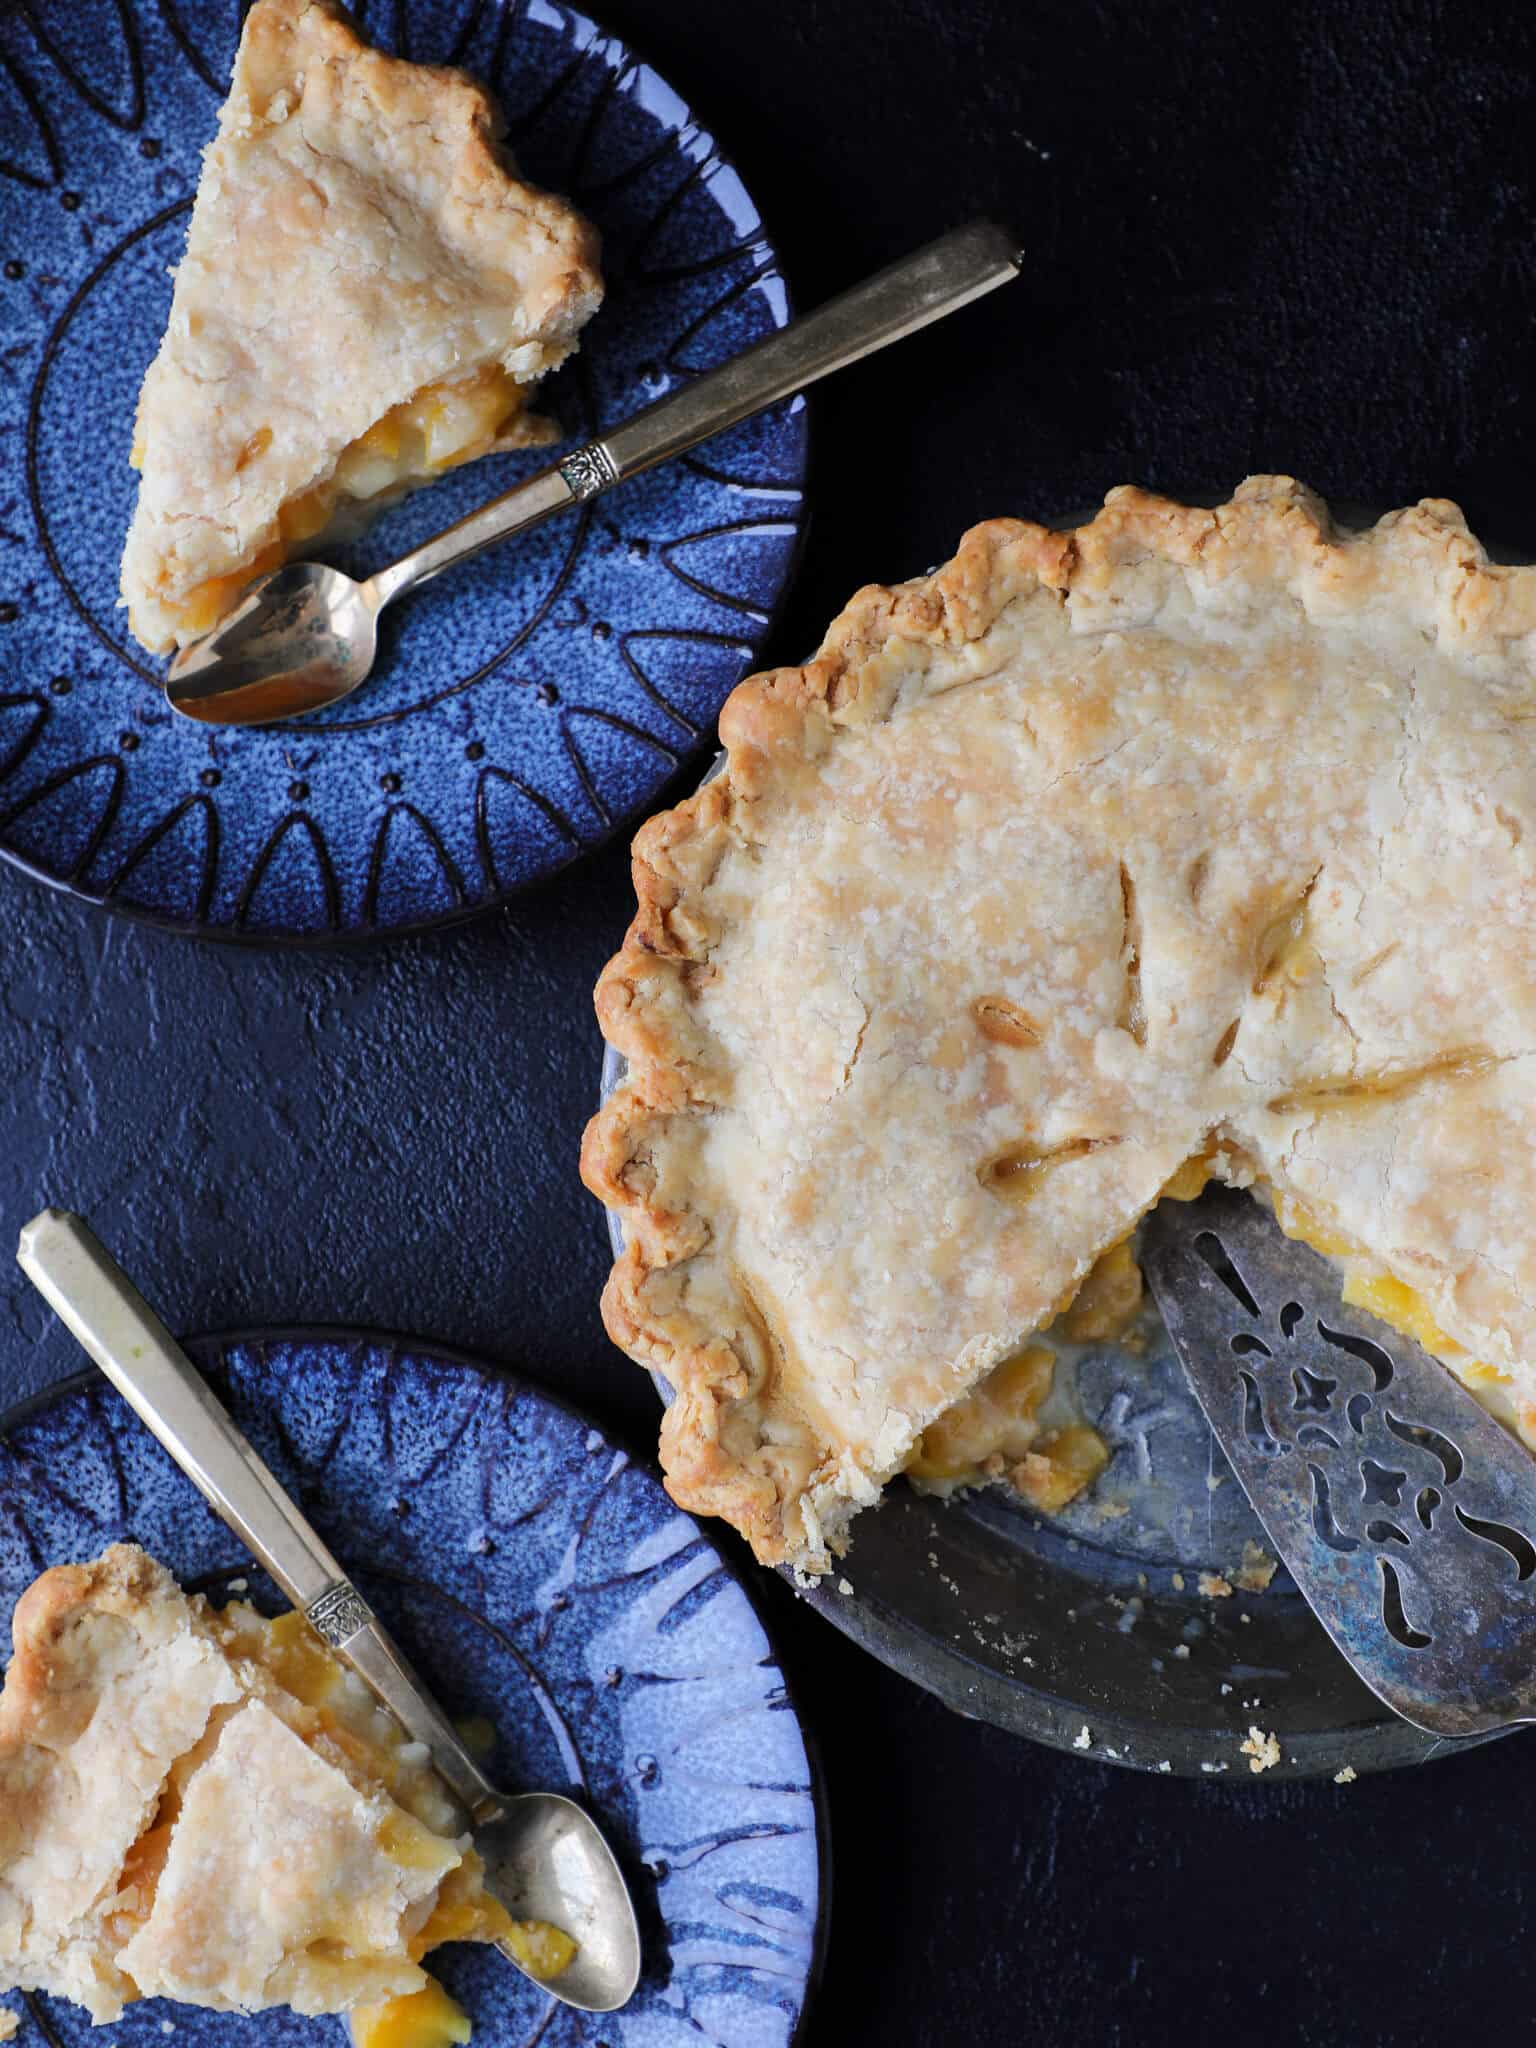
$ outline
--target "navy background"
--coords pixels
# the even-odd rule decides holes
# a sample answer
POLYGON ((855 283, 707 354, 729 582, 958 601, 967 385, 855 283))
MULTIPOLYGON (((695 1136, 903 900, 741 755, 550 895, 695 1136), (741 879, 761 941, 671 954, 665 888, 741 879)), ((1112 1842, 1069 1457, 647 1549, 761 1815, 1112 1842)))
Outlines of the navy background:
MULTIPOLYGON (((1014 221, 1031 252, 1023 283, 841 382, 816 403, 812 541, 774 652, 796 655, 858 583, 922 570, 976 517, 1078 507, 1122 479, 1203 494, 1257 469, 1288 469, 1334 497, 1393 505, 1426 493, 1458 498, 1481 531, 1536 554, 1534 11, 1525 2, 1120 0, 1055 9, 990 0, 607 0, 605 15, 712 121, 762 205, 803 305, 974 210, 1014 221)), ((519 1366, 644 1443, 656 1420, 648 1384, 607 1346, 596 1311, 607 1241, 574 1167, 598 1065, 588 990, 627 919, 626 861, 616 847, 490 921, 372 954, 293 957, 211 949, 109 920, 0 872, 0 1241, 46 1199, 85 1210, 173 1322, 186 1329, 311 1320, 367 1322, 457 1342, 519 1366)), ((1203 2043, 1405 2044, 1481 2014, 1528 1944, 1529 1743, 1518 1739, 1411 1776, 1276 1790, 1141 1780, 966 1724, 867 1661, 769 1581, 763 1595, 830 1777, 838 1878, 829 1964, 809 2043, 1203 2043)), ((0 1403, 72 1369, 71 1347, 7 1268, 0 1269, 0 1403)))

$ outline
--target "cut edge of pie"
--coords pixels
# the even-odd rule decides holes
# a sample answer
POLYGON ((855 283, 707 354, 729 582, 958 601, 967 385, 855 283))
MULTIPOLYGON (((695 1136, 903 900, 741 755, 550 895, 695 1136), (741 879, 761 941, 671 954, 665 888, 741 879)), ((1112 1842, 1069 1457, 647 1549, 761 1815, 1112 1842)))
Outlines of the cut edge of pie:
POLYGON ((307 545, 347 536, 404 493, 486 453, 553 440, 556 429, 527 410, 538 381, 570 355, 602 296, 597 231, 566 201, 520 180, 492 97, 463 72, 395 59, 370 47, 334 0, 258 0, 247 15, 217 136, 207 150, 165 336, 140 393, 131 459, 142 479, 121 567, 132 632, 153 653, 206 633, 249 583, 307 545))
POLYGON ((304 2013, 351 2013, 359 2041, 410 2048, 467 2036, 467 2023, 420 1965, 427 1951, 447 1941, 504 1941, 521 1927, 483 1887, 483 1867, 421 1744, 414 1744, 295 1612, 268 1620, 243 1601, 213 1610, 135 1545, 113 1544, 93 1563, 48 1569, 16 1604, 13 1655, 0 1696, 0 1986, 50 1992, 84 2005, 100 2024, 140 1997, 168 1996, 212 2009, 254 2011, 287 2004, 304 2013))
MULTIPOLYGON (((1453 503, 1426 499, 1359 534, 1336 530, 1322 501, 1290 477, 1253 476, 1215 510, 1187 507, 1127 485, 1111 492, 1094 520, 1068 533, 1004 518, 971 529, 952 562, 904 585, 865 587, 835 622, 811 662, 750 677, 730 697, 719 720, 727 767, 689 799, 646 823, 633 844, 637 916, 595 992, 604 1037, 625 1056, 627 1076, 586 1130, 581 1159, 584 1182, 622 1221, 626 1240, 603 1294, 604 1322, 615 1343, 675 1389, 660 1430, 668 1490, 683 1508, 733 1522, 762 1561, 822 1573, 846 1545, 850 1520, 909 1459, 934 1415, 888 1412, 876 1455, 855 1456, 821 1413, 804 1371, 789 1385, 777 1307, 733 1261, 731 1233, 696 1162, 697 1143, 741 1085, 773 1086, 764 1074, 738 1076, 709 1019, 715 953, 726 928, 711 886, 729 858, 754 862, 773 833, 780 802, 819 776, 830 757, 893 718, 989 675, 987 637, 1013 605, 1043 604, 1070 615, 1069 634, 1128 636, 1184 590, 1230 612, 1235 633, 1270 607, 1288 606, 1312 624, 1388 618, 1466 667, 1498 716, 1536 716, 1531 657, 1536 629, 1536 569, 1492 565, 1453 503), (1515 694, 1494 656, 1517 670, 1515 694)), ((1296 1220, 1289 1225, 1350 1263, 1362 1304, 1438 1341, 1433 1347, 1454 1366, 1493 1355, 1433 1261, 1348 1242, 1326 1218, 1296 1220)), ((1212 1174, 1263 1189, 1265 1175, 1226 1129, 1195 1129, 1143 1164, 1138 1202, 1077 1259, 1064 1297, 954 1362, 956 1399, 1025 1343, 1073 1294, 1094 1262, 1195 1158, 1212 1174)), ((1506 1386, 1507 1359, 1467 1369, 1468 1383, 1506 1386)), ((1001 1018, 988 1033, 1027 1046, 1033 1020, 1001 1018)), ((1536 1433, 1536 1405, 1505 1402, 1527 1436, 1536 1433)), ((1136 977, 1131 904, 1126 900, 1129 987, 1136 977)))

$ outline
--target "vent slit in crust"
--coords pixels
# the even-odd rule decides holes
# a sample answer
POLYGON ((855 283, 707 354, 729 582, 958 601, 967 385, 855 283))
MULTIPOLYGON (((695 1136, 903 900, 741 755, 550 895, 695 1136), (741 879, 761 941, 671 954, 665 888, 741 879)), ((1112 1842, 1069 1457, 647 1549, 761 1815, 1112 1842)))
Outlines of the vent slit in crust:
POLYGON ((1125 978, 1125 991, 1119 1019, 1121 1026, 1138 1046, 1144 1046, 1148 1037, 1141 976, 1141 924, 1137 909, 1135 885, 1128 867, 1122 860, 1119 867, 1119 879, 1123 926, 1122 952, 1125 978))

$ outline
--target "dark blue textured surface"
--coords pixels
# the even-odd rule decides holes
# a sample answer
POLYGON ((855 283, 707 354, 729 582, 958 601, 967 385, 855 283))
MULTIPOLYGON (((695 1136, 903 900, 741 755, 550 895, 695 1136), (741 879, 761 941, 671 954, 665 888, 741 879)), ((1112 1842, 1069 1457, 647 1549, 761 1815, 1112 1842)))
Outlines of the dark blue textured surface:
MULTIPOLYGON (((0 333, 0 852, 112 906, 224 934, 280 939, 401 930, 466 914, 559 867, 644 808, 753 661, 792 566, 802 509, 805 411, 798 400, 437 582, 389 615, 367 694, 301 724, 247 733, 186 724, 161 701, 158 663, 133 643, 117 601, 117 565, 137 481, 126 460, 139 382, 160 340, 196 173, 234 50, 235 9, 77 0, 31 15, 0 18, 0 333)), ((360 9, 374 36, 418 59, 463 62, 496 89, 526 174, 573 197, 602 229, 608 298, 546 400, 569 438, 584 439, 782 325, 789 309, 771 245, 741 181, 676 93, 578 11, 545 0, 417 0, 409 10, 360 9)), ((394 558, 551 458, 546 450, 477 463, 399 506, 337 560, 359 573, 394 558)))
MULTIPOLYGON (((815 1949, 820 1887, 816 1804, 805 1747, 760 1620, 718 1554, 647 1473, 597 1430, 536 1391, 412 1347, 336 1334, 206 1344, 197 1351, 252 1440, 346 1562, 454 1716, 483 1716, 497 1728, 498 1746, 485 1766, 498 1783, 570 1789, 600 1816, 635 1885, 647 1944, 643 1988, 622 2014, 597 2019, 561 2008, 489 1952, 454 1948, 432 1965, 472 2015, 480 2042, 656 2048, 786 2048, 800 2011, 815 1949)), ((83 1389, 39 1407, 0 1438, 0 1633, 20 1592, 48 1565, 92 1556, 112 1540, 139 1541, 189 1585, 225 1596, 230 1578, 251 1578, 256 1599, 275 1612, 283 1605, 227 1530, 118 1396, 95 1376, 83 1389)), ((171 2016, 178 2040, 204 2048, 246 2040, 246 2021, 146 2000, 114 2027, 120 2042, 156 2043, 171 2016)), ((84 2043, 92 2029, 78 2009, 39 2000, 55 2039, 84 2043)), ((262 2018, 263 2041, 313 2041, 314 2023, 283 2011, 262 2018)))

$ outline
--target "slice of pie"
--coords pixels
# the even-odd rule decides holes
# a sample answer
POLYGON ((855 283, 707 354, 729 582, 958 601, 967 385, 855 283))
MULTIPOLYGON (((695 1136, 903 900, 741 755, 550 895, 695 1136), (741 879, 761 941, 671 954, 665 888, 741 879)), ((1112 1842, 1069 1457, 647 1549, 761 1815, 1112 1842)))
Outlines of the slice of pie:
POLYGON ((1166 1189, 1187 1194, 1208 1172, 1267 1191, 1285 1224, 1346 1264, 1352 1298, 1410 1328, 1536 1442, 1536 569, 1492 566, 1452 505, 1431 500, 1348 534, 1292 479, 1254 478, 1214 512, 1117 489, 1091 524, 1069 534, 1004 519, 977 528, 934 576, 859 593, 808 665, 747 680, 722 715, 728 772, 641 832, 634 848, 639 915, 598 987, 599 1018, 630 1070, 585 1139, 584 1174, 627 1233, 603 1305, 614 1340, 675 1385, 662 1451, 676 1499, 735 1522, 763 1558, 821 1571, 889 1477, 947 1446, 929 1433, 1004 1362, 1024 1425, 1036 1396, 1019 1353, 1166 1189))
POLYGON ((208 2008, 253 2012, 284 2004, 306 2014, 352 2012, 357 2039, 414 2048, 469 2036, 463 2017, 419 1965, 423 1954, 446 1940, 515 1940, 516 1924, 483 1886, 481 1864, 428 1760, 295 1613, 268 1622, 245 1603, 217 1611, 187 1594, 143 1550, 118 1544, 92 1564, 48 1570, 17 1603, 13 1656, 0 1697, 0 1989, 45 1990, 84 2005, 97 2022, 116 2019, 130 2000, 163 1995, 208 2008))
POLYGON ((208 631, 251 579, 334 532, 351 529, 401 493, 485 452, 552 436, 526 409, 538 381, 568 356, 601 298, 596 231, 565 201, 522 183, 500 139, 501 121, 487 93, 459 72, 396 61, 370 48, 331 0, 257 0, 247 16, 217 137, 207 150, 165 337, 141 391, 132 457, 142 479, 121 572, 132 631, 153 652, 208 631))

